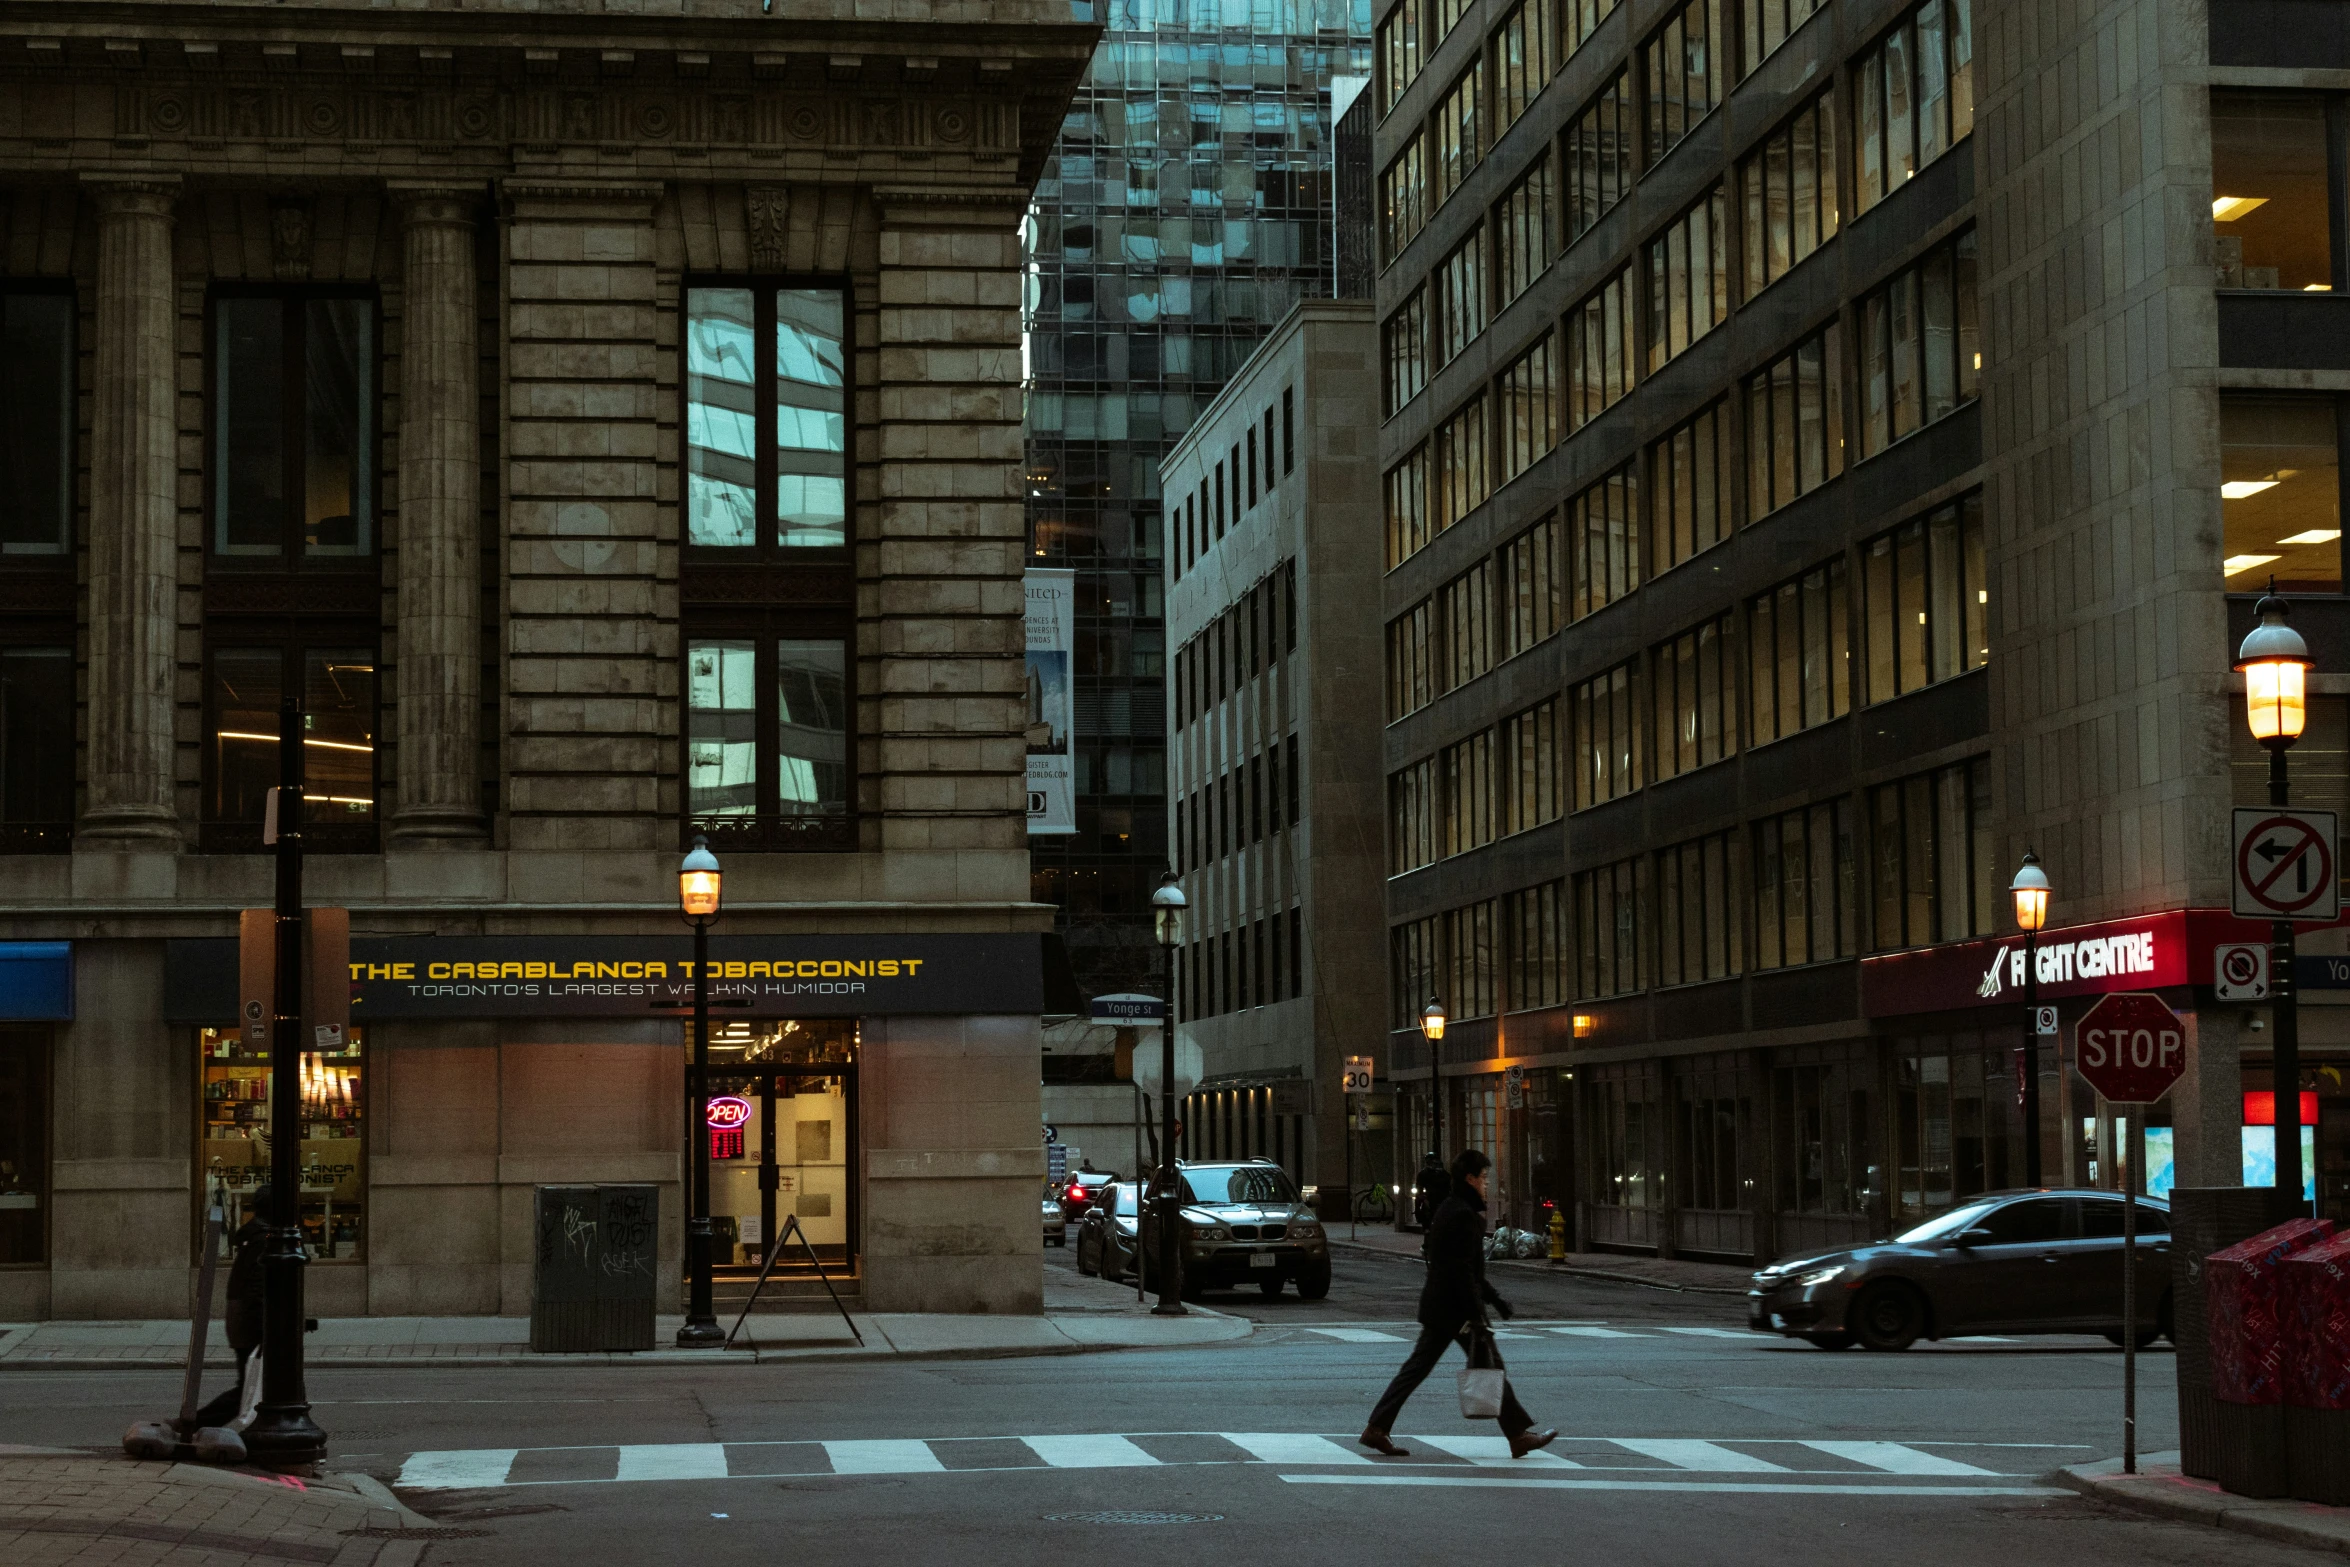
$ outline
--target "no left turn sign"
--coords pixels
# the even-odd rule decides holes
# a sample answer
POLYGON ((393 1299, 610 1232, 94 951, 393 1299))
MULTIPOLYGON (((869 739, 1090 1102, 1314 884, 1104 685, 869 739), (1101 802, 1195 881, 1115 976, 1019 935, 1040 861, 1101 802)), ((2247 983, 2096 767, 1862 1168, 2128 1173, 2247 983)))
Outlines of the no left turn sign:
POLYGON ((2332 921, 2339 916, 2339 890, 2336 868, 2337 818, 2334 812, 2243 808, 2235 810, 2231 911, 2241 916, 2302 921, 2332 921))

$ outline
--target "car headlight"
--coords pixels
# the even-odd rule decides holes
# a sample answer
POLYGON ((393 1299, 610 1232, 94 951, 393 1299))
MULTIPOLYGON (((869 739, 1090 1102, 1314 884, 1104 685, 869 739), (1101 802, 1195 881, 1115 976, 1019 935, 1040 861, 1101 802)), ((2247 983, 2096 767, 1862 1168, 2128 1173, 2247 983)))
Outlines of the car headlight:
POLYGON ((1213 1244, 1227 1242, 1232 1238, 1229 1229, 1221 1225, 1208 1224, 1195 1226, 1192 1230, 1191 1237, 1196 1243, 1213 1244))
POLYGON ((1814 1269, 1796 1276, 1793 1282, 1800 1287, 1809 1288, 1829 1283, 1847 1271, 1844 1265, 1839 1264, 1814 1269))
POLYGON ((1322 1238, 1322 1229, 1317 1223, 1307 1222, 1294 1222, 1289 1225, 1289 1237, 1298 1240, 1317 1240, 1322 1238))

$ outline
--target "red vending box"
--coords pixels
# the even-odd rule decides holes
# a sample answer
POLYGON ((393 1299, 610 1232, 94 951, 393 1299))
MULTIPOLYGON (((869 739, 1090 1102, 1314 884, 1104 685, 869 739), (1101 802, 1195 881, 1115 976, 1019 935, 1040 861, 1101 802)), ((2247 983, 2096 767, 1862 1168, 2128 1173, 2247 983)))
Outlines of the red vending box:
POLYGON ((2279 1305, 2280 1267, 2287 1258, 2333 1238, 2333 1222, 2298 1218, 2208 1256, 2205 1266, 2212 1387, 2220 1418, 2220 1485, 2232 1493, 2256 1497, 2283 1497, 2290 1488, 2284 1413, 2284 1356, 2279 1305))
POLYGON ((2285 1437, 2291 1496, 2301 1500, 2335 1506, 2350 1505, 2350 1235, 2341 1235, 2285 1257, 2279 1267, 2279 1317, 2282 1343, 2285 1437))

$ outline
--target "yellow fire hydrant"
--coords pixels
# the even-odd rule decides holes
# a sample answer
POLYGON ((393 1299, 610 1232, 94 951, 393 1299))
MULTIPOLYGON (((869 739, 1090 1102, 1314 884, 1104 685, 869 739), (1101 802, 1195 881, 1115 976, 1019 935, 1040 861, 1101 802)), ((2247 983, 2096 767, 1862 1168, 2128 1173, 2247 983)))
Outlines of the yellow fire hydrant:
POLYGON ((1566 1231, 1566 1221, 1562 1211, 1554 1207, 1548 1224, 1549 1246, 1549 1260, 1564 1263, 1566 1257, 1565 1243, 1566 1231))

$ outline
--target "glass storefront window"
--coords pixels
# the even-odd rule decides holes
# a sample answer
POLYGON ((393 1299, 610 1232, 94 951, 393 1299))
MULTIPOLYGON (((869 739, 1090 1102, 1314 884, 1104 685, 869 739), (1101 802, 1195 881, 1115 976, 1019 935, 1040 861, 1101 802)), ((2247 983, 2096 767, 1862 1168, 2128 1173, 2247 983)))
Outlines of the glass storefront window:
MULTIPOLYGON (((712 1137, 712 1209, 723 1229, 732 1226, 734 1251, 718 1259, 756 1265, 786 1220, 793 1217, 826 1267, 853 1259, 857 1251, 849 1173, 853 1155, 855 1025, 845 1020, 787 1020, 712 1024, 710 1095, 736 1096, 750 1104, 749 1116, 736 1131, 698 1133, 712 1137), (771 1213, 761 1183, 770 1125, 773 1129, 774 1196, 771 1213)), ((783 1269, 805 1261, 795 1243, 777 1263, 783 1269)))
POLYGON ((2220 401, 2224 575, 2229 592, 2258 592, 2272 577, 2282 592, 2339 592, 2342 584, 2341 499, 2336 406, 2330 399, 2222 394, 2220 401))
MULTIPOLYGON (((349 1028, 345 1050, 301 1054, 303 1133, 300 1151, 300 1220, 312 1260, 354 1260, 361 1257, 366 1200, 364 1156, 364 1029, 349 1028)), ((204 1197, 223 1196, 229 1233, 251 1215, 254 1192, 270 1178, 269 1050, 246 1046, 240 1030, 232 1027, 198 1031, 202 1104, 199 1155, 204 1197)))
POLYGON ((2330 252, 2330 198, 2324 100, 2317 94, 2215 90, 2212 95, 2213 217, 2219 288, 2330 291, 2334 284, 2330 252))
POLYGON ((38 1264, 46 1261, 47 1213, 49 1194, 49 1101, 48 1068, 49 1040, 46 1030, 0 1028, 0 1266, 38 1264))

